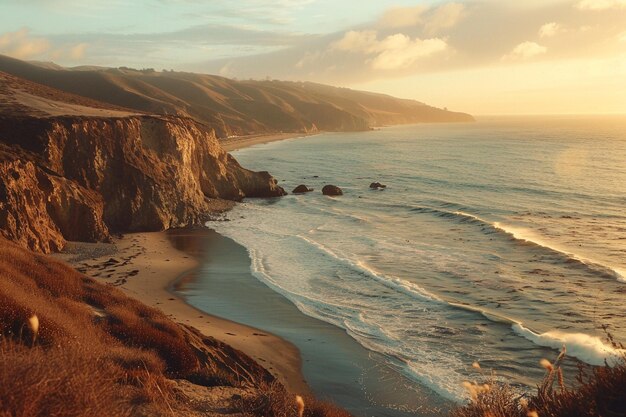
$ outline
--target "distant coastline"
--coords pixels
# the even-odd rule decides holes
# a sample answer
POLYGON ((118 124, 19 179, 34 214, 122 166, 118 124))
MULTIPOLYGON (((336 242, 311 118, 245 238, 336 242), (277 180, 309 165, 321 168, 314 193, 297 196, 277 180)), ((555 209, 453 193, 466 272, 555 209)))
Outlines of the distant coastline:
POLYGON ((221 147, 227 152, 231 152, 255 145, 290 139, 297 138, 301 138, 318 135, 324 132, 317 132, 308 133, 304 132, 277 133, 249 135, 232 137, 219 140, 221 147))

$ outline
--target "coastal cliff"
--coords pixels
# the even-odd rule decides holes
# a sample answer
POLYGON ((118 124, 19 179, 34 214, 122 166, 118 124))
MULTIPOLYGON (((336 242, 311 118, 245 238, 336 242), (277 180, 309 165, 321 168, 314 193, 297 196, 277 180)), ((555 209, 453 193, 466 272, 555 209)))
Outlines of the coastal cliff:
POLYGON ((197 265, 188 255, 166 252, 165 234, 149 234, 155 246, 139 246, 135 239, 113 239, 114 232, 155 231, 198 223, 245 197, 273 197, 285 194, 268 172, 249 172, 221 148, 213 129, 189 118, 146 114, 65 93, 0 72, 0 334, 2 341, 0 383, 0 414, 100 416, 167 416, 274 415, 271 406, 295 413, 293 395, 282 383, 302 387, 297 350, 274 337, 228 321, 215 325, 217 318, 208 321, 203 313, 174 298, 166 287, 184 270, 197 265), (75 268, 39 253, 59 252, 67 246, 65 255, 75 268), (109 259, 92 267, 109 271, 90 272, 84 261, 103 256, 109 259), (239 350, 224 342, 235 330, 240 336, 239 350), (105 244, 65 243, 69 240, 105 244))
POLYGON ((111 232, 157 231, 201 222, 212 209, 212 200, 219 199, 239 201, 245 197, 269 197, 285 195, 268 172, 252 172, 240 166, 234 158, 222 150, 213 131, 189 118, 135 115, 126 117, 107 118, 76 116, 52 117, 0 117, 0 233, 7 238, 29 248, 46 253, 60 250, 67 240, 94 242, 108 240, 111 232))
POLYGON ((439 109, 414 101, 308 83, 237 81, 209 75, 178 73, 157 73, 118 69, 102 71, 77 71, 48 69, 0 55, 0 235, 36 251, 47 253, 61 250, 68 240, 95 242, 107 241, 114 232, 158 231, 202 222, 208 214, 227 207, 221 200, 239 201, 246 197, 274 197, 286 194, 269 173, 248 171, 220 147, 219 138, 250 133, 338 131, 366 130, 371 127, 389 123, 472 121, 472 116, 439 109), (129 79, 145 88, 127 89, 129 79))

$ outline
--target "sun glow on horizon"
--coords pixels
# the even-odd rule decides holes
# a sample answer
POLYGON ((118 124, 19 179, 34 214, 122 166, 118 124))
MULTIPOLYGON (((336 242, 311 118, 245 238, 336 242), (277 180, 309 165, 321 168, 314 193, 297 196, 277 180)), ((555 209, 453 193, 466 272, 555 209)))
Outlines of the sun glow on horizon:
POLYGON ((554 62, 531 63, 526 65, 477 68, 452 72, 431 73, 386 80, 376 80, 351 86, 363 90, 382 92, 404 98, 417 98, 431 105, 448 108, 455 111, 467 111, 476 115, 626 115, 626 54, 616 58, 605 60, 570 60, 554 62))

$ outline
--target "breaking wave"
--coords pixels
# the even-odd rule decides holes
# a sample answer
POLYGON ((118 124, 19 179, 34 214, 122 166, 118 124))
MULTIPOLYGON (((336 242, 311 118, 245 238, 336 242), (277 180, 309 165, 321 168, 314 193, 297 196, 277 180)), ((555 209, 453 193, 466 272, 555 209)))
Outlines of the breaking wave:
POLYGON ((584 268, 595 274, 608 278, 615 279, 620 282, 626 283, 626 272, 616 268, 602 264, 593 260, 547 243, 542 240, 537 236, 526 230, 505 225, 499 222, 490 222, 477 216, 460 211, 447 211, 433 208, 423 207, 411 208, 412 212, 433 214, 437 217, 451 219, 460 223, 471 224, 481 227, 483 232, 489 234, 498 233, 516 243, 543 249, 554 255, 560 256, 564 263, 571 264, 584 268))

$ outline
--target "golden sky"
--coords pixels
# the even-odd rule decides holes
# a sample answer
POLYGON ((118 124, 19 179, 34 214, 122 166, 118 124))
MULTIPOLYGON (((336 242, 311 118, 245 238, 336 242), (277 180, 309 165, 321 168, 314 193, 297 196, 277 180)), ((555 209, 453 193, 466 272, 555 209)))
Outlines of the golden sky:
POLYGON ((626 113, 626 0, 486 0, 446 1, 402 0, 365 2, 360 0, 213 0, 23 0, 3 4, 0 18, 0 52, 20 59, 53 61, 65 66, 92 65, 183 70, 241 78, 267 78, 310 81, 386 93, 475 114, 583 114, 626 113))

